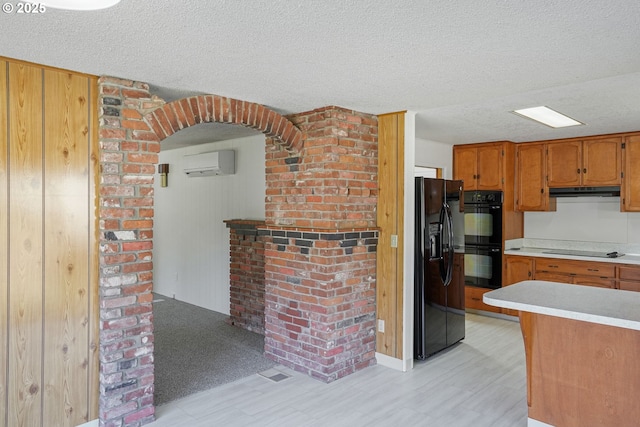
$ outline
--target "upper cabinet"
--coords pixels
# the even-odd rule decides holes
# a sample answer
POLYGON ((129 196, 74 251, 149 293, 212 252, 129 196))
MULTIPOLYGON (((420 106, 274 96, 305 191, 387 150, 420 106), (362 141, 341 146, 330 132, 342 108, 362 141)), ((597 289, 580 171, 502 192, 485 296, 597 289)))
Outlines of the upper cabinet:
POLYGON ((640 135, 634 135, 625 137, 623 153, 623 177, 621 189, 621 210, 628 212, 640 212, 640 135))
POLYGON ((547 143, 547 186, 552 187, 606 186, 621 185, 622 155, 622 137, 609 137, 579 141, 572 140, 551 142, 547 143))
POLYGON ((555 198, 551 199, 549 195, 546 177, 547 176, 546 143, 525 143, 516 145, 516 209, 519 211, 554 211, 556 208, 555 198))
POLYGON ((499 142, 497 143, 489 143, 462 145, 453 146, 453 158, 454 162, 453 171, 453 175, 454 179, 464 181, 464 190, 503 190, 504 184, 505 154, 505 144, 511 144, 506 142, 499 142))

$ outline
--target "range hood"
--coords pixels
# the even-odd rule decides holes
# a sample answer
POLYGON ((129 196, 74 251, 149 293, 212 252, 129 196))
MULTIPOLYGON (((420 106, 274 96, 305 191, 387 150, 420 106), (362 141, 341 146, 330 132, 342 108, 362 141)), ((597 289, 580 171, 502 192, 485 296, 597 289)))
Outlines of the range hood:
POLYGON ((556 188, 549 188, 550 197, 573 197, 588 196, 611 197, 620 196, 620 186, 602 186, 600 187, 578 187, 556 188))

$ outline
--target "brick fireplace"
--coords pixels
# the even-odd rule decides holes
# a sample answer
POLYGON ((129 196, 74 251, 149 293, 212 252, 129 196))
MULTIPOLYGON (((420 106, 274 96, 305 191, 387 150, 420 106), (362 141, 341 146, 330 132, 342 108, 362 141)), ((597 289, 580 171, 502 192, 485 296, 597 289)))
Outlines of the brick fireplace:
POLYGON ((266 134, 266 219, 256 229, 264 244, 264 326, 266 355, 278 362, 325 382, 330 382, 375 363, 375 289, 377 173, 377 117, 337 107, 329 107, 285 117, 259 104, 212 95, 191 97, 167 103, 151 95, 147 84, 102 76, 100 80, 100 161, 101 174, 98 211, 100 230, 100 426, 139 426, 154 420, 153 393, 153 316, 152 312, 153 182, 161 140, 184 128, 207 122, 224 122, 252 127, 266 134))

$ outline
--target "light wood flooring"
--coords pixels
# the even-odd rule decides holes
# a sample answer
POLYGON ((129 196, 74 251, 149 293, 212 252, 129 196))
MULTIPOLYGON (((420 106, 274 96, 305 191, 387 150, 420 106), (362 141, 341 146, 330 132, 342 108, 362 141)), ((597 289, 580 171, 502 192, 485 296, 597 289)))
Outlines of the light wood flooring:
POLYGON ((150 427, 259 426, 333 426, 379 426, 514 427, 527 425, 526 385, 524 348, 518 322, 468 314, 466 322, 466 338, 461 343, 422 362, 417 362, 413 370, 405 373, 377 365, 329 384, 325 384, 281 366, 274 368, 292 377, 278 382, 256 375, 181 399, 156 408, 156 420, 150 427))

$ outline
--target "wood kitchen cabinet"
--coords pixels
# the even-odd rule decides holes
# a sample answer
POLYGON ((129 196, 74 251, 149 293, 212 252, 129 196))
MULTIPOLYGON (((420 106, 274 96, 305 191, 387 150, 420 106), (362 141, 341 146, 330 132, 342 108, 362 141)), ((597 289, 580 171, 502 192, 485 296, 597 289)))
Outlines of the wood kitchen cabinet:
MULTIPOLYGON (((505 258, 505 272, 504 276, 503 287, 508 286, 523 281, 533 279, 534 265, 534 260, 531 258, 523 256, 511 256, 507 255, 505 258)), ((502 313, 513 316, 518 316, 518 311, 516 310, 502 308, 502 313)))
POLYGON ((546 179, 547 173, 546 143, 531 143, 517 144, 516 149, 516 210, 521 211, 556 211, 556 198, 550 198, 546 179))
POLYGON ((493 290, 488 288, 483 288, 471 286, 465 286, 465 309, 473 309, 498 313, 502 312, 501 308, 489 305, 483 302, 483 295, 487 292, 493 290))
POLYGON ((606 186, 621 185, 622 165, 622 137, 608 137, 583 140, 572 140, 549 142, 547 146, 547 186, 552 187, 606 186))
POLYGON ((458 145, 453 147, 453 179, 464 181, 464 190, 503 190, 504 185, 505 155, 505 144, 513 144, 509 142, 501 142, 497 143, 489 143, 458 145))
POLYGON ((589 261, 583 261, 556 259, 540 258, 536 258, 535 265, 534 279, 563 283, 610 288, 615 288, 616 282, 616 265, 608 263, 601 263, 589 261))
POLYGON ((623 265, 618 267, 618 288, 622 290, 628 290, 633 291, 640 292, 640 266, 623 265))
POLYGON ((623 153, 623 176, 621 190, 621 210, 624 212, 640 212, 640 135, 634 135, 625 137, 623 153))

